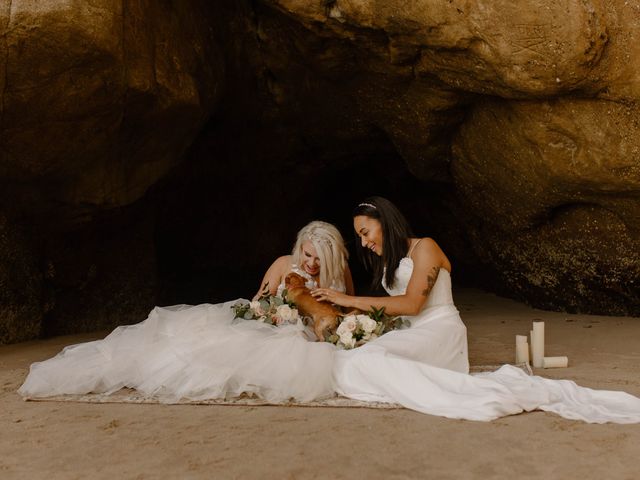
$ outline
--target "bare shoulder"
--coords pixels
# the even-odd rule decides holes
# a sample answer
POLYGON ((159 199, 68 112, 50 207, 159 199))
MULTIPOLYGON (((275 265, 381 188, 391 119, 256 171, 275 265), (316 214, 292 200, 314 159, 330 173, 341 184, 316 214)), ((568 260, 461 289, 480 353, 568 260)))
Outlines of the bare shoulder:
POLYGON ((431 266, 442 267, 450 271, 451 267, 450 263, 445 254, 435 240, 429 237, 420 238, 418 243, 415 247, 413 254, 414 262, 418 262, 427 264, 431 266))
POLYGON ((274 264, 285 265, 291 264, 292 258, 292 256, 290 255, 283 255, 285 256, 278 257, 274 262, 274 264))
POLYGON ((414 249, 415 253, 419 253, 426 254, 443 253, 441 249, 435 240, 429 237, 425 237, 423 238, 419 238, 417 243, 414 249))
POLYGON ((292 255, 283 255, 285 256, 278 257, 273 263, 271 268, 275 269, 283 273, 287 272, 291 269, 292 255))

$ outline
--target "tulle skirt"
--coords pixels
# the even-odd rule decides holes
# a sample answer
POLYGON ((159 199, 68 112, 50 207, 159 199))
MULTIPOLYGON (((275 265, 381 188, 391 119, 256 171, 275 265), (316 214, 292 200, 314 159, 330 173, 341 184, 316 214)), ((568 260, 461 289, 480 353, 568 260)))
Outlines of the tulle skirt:
POLYGON ((231 307, 236 301, 219 304, 183 305, 153 309, 147 319, 139 324, 118 327, 104 339, 67 347, 54 358, 32 365, 28 377, 18 393, 26 397, 44 397, 65 394, 112 393, 126 386, 169 403, 185 400, 234 397, 244 393, 255 394, 269 401, 280 402, 293 399, 303 402, 333 396, 331 369, 334 346, 324 342, 313 342, 310 330, 301 323, 276 327, 255 321, 234 319, 231 307))
POLYGON ((420 412, 454 418, 485 421, 504 416, 537 409, 554 412, 567 418, 596 423, 640 423, 640 399, 624 392, 591 390, 565 380, 552 380, 525 374, 521 369, 506 365, 496 372, 468 375, 466 329, 453 305, 430 307, 412 319, 411 328, 390 332, 354 350, 339 350, 332 344, 314 341, 313 332, 301 323, 277 327, 253 321, 233 319, 232 302, 222 304, 155 308, 146 320, 136 325, 119 327, 103 340, 69 346, 52 359, 33 364, 29 374, 19 393, 27 398, 96 392, 111 393, 127 386, 168 403, 180 401, 235 397, 243 393, 255 394, 272 403, 280 403, 292 399, 301 402, 323 399, 338 394, 358 400, 397 403, 420 412))

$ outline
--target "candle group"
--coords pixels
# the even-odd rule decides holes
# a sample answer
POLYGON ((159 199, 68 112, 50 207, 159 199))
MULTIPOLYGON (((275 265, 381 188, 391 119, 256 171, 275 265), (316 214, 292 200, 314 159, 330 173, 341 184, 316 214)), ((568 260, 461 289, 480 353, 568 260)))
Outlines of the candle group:
POLYGON ((535 320, 530 334, 531 343, 530 350, 526 335, 516 335, 516 364, 529 363, 530 358, 534 368, 562 368, 568 366, 568 357, 564 356, 552 357, 545 357, 545 352, 544 343, 545 335, 544 322, 539 320, 535 320))

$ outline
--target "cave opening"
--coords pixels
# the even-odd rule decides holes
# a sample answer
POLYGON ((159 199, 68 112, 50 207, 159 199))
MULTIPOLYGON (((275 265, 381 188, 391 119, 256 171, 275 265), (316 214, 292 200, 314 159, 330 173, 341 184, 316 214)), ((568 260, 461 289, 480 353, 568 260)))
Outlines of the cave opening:
POLYGON ((368 291, 369 278, 355 258, 351 211, 358 202, 371 194, 389 197, 405 212, 417 235, 433 235, 438 231, 431 223, 432 217, 427 214, 444 187, 435 183, 431 188, 415 178, 386 136, 381 132, 361 143, 334 147, 330 150, 305 145, 288 153, 272 148, 280 143, 275 130, 237 128, 227 123, 222 134, 218 125, 211 125, 203 131, 177 172, 150 194, 157 204, 154 239, 159 279, 158 304, 218 302, 254 294, 266 269, 278 256, 289 254, 299 229, 311 220, 323 220, 336 225, 343 235, 351 256, 350 265, 359 291, 368 291), (246 140, 231 142, 225 140, 241 136, 246 140))

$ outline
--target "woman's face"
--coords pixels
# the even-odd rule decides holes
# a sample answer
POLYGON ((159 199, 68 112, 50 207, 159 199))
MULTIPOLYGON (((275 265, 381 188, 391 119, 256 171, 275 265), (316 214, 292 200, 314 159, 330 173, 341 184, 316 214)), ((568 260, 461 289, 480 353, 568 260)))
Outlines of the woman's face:
POLYGON ((300 260, 304 271, 313 276, 319 275, 320 270, 320 261, 315 248, 312 242, 307 240, 302 243, 301 250, 300 260))
POLYGON ((363 215, 354 217, 354 228, 361 241, 362 247, 367 248, 379 256, 381 256, 383 251, 383 236, 381 223, 376 219, 363 215))

